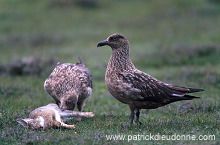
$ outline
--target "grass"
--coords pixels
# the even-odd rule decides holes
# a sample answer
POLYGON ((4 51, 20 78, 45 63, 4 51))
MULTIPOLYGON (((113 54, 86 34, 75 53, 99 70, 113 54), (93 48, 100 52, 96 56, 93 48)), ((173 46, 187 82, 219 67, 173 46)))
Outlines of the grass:
POLYGON ((90 6, 85 3, 70 0, 62 1, 43 0, 33 1, 23 0, 19 1, 13 0, 2 0, 0 4, 0 52, 0 64, 6 64, 25 57, 34 56, 42 59, 53 58, 62 62, 76 62, 76 57, 80 56, 86 63, 94 78, 94 88, 92 97, 88 100, 84 110, 95 112, 96 116, 91 119, 84 119, 80 122, 71 121, 67 124, 77 124, 77 130, 68 130, 52 129, 48 131, 37 131, 21 127, 16 121, 17 118, 25 118, 32 109, 55 101, 43 89, 44 81, 52 70, 47 70, 40 76, 31 75, 15 76, 0 74, 0 112, 1 144, 117 144, 128 144, 127 141, 117 140, 107 140, 106 135, 134 135, 143 134, 147 135, 152 134, 171 135, 175 134, 186 135, 215 135, 215 140, 205 140, 201 141, 183 140, 168 141, 156 140, 135 140, 128 142, 131 144, 220 144, 220 106, 219 102, 220 72, 220 63, 219 59, 220 53, 220 32, 219 28, 220 18, 220 11, 219 4, 213 0, 181 0, 177 1, 173 0, 161 1, 156 0, 120 1, 105 1, 97 0, 90 6), (131 46, 131 57, 135 65, 140 69, 167 83, 198 88, 204 88, 205 92, 194 94, 202 98, 190 101, 177 102, 164 107, 148 111, 142 110, 140 119, 144 125, 129 127, 129 110, 128 106, 117 101, 108 92, 104 83, 105 68, 111 53, 110 48, 96 48, 97 43, 115 32, 124 34, 129 39, 131 46))

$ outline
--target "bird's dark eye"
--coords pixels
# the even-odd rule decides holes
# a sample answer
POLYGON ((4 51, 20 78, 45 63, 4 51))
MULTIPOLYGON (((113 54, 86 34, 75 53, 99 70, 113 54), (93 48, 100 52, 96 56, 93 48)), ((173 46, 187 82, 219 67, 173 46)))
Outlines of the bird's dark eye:
POLYGON ((116 37, 111 38, 114 40, 118 40, 118 38, 116 37))

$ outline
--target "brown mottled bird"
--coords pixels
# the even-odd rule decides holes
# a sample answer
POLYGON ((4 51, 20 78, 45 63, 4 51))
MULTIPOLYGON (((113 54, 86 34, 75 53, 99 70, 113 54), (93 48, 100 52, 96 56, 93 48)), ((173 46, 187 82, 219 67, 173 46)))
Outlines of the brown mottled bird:
POLYGON ((123 35, 119 34, 112 34, 105 40, 98 43, 97 47, 100 47, 106 45, 110 46, 112 49, 112 54, 108 63, 106 72, 105 77, 105 82, 108 89, 112 96, 121 102, 129 105, 131 111, 130 122, 131 126, 132 124, 136 113, 136 124, 140 123, 139 118, 141 108, 142 109, 154 109, 168 104, 174 102, 184 100, 190 100, 198 97, 193 96, 186 94, 189 93, 203 91, 203 89, 187 88, 165 83, 135 68, 129 56, 129 43, 127 39, 123 35))
POLYGON ((44 86, 45 90, 53 97, 57 104, 61 103, 60 104, 61 111, 62 110, 73 110, 77 104, 78 111, 82 111, 86 98, 90 98, 92 91, 92 78, 91 74, 89 70, 85 65, 79 57, 79 62, 75 64, 70 63, 66 63, 60 64, 59 62, 50 75, 45 81, 44 86))

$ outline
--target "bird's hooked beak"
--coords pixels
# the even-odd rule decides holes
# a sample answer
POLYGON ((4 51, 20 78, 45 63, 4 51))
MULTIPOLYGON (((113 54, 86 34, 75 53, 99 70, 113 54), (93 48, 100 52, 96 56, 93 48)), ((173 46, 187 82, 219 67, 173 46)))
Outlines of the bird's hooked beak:
POLYGON ((105 45, 109 45, 109 41, 105 40, 100 42, 97 44, 97 47, 100 47, 105 45))

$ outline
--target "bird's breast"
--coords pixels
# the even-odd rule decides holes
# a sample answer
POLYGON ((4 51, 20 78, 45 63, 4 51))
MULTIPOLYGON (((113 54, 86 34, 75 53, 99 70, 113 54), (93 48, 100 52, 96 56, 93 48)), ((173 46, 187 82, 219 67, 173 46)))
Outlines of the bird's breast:
POLYGON ((129 97, 125 95, 124 92, 123 92, 120 90, 118 85, 120 84, 117 83, 117 79, 115 79, 111 77, 109 78, 110 77, 105 77, 105 80, 106 86, 111 95, 118 100, 123 103, 128 104, 129 99, 126 97, 129 97))

